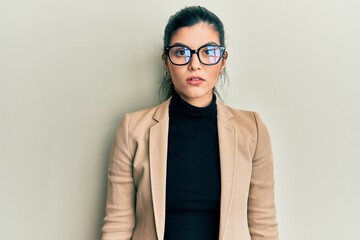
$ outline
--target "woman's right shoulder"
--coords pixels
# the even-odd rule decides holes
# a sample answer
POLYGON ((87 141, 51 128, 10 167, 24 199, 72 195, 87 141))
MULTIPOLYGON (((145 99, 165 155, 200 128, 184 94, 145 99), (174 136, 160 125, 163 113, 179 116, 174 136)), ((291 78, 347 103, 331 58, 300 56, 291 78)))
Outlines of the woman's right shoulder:
POLYGON ((132 119, 145 119, 149 118, 152 119, 160 112, 168 113, 168 109, 170 100, 167 100, 155 106, 131 112, 125 113, 132 119))
POLYGON ((140 119, 145 117, 145 118, 149 116, 150 117, 154 115, 154 114, 161 104, 157 105, 152 107, 141 109, 134 111, 125 113, 125 117, 126 115, 132 119, 140 119))
POLYGON ((135 129, 133 128, 138 128, 142 129, 153 126, 156 123, 163 119, 168 119, 168 111, 170 100, 167 100, 167 101, 152 107, 138 110, 133 112, 130 112, 126 113, 122 120, 122 124, 121 125, 125 123, 130 128, 135 129))

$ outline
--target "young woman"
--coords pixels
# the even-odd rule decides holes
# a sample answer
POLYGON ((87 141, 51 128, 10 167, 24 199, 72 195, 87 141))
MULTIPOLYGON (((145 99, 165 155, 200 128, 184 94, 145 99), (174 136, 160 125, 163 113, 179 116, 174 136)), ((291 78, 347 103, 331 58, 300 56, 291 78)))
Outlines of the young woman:
POLYGON ((256 113, 234 109, 217 100, 215 85, 224 73, 228 54, 225 49, 224 31, 223 25, 217 16, 203 7, 187 7, 178 12, 170 18, 165 30, 163 56, 166 72, 162 87, 168 99, 156 107, 126 114, 117 131, 112 151, 108 177, 108 195, 104 222, 102 240, 119 240, 124 239, 147 240, 210 240, 214 239, 235 240, 278 240, 277 224, 275 215, 273 163, 270 142, 268 132, 264 124, 256 113))

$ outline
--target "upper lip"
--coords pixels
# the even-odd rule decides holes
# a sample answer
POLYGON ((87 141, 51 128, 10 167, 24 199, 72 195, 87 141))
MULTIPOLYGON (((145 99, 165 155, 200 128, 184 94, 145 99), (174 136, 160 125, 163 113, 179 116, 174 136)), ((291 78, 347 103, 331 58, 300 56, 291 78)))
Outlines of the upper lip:
POLYGON ((194 80, 204 80, 202 81, 206 80, 199 76, 192 76, 186 79, 187 81, 194 80))

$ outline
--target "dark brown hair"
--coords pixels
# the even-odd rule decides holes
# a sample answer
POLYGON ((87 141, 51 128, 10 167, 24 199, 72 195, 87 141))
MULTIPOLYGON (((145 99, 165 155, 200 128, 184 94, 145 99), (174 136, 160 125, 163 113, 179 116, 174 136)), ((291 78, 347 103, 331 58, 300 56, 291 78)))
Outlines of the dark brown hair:
MULTIPOLYGON (((171 38, 177 30, 183 27, 190 27, 202 22, 209 24, 217 32, 220 41, 220 45, 225 46, 225 40, 224 27, 221 21, 215 14, 203 7, 199 6, 192 6, 190 7, 186 7, 176 13, 170 17, 168 22, 165 28, 163 40, 164 48, 169 46, 171 38)), ((173 95, 174 91, 174 86, 169 73, 163 77, 160 87, 159 91, 161 98, 166 99, 173 95)), ((163 55, 164 62, 166 59, 165 55, 163 55)), ((213 92, 217 93, 216 88, 213 92)))

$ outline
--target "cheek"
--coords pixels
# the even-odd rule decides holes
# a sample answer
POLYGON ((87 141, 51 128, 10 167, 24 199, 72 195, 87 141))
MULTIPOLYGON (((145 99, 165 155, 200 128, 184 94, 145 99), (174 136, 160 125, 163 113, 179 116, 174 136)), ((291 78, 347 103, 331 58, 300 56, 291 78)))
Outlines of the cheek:
POLYGON ((212 69, 209 71, 209 75, 210 74, 212 79, 217 80, 219 77, 221 71, 221 67, 217 67, 212 69))
POLYGON ((178 79, 184 76, 185 76, 186 72, 186 69, 184 67, 176 66, 169 66, 168 68, 170 75, 174 81, 175 80, 178 79))

